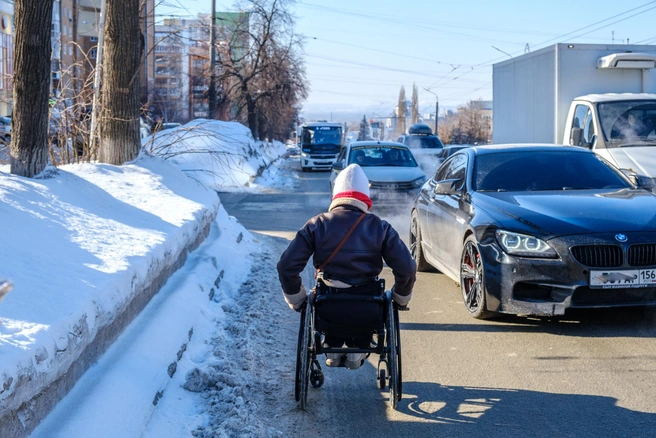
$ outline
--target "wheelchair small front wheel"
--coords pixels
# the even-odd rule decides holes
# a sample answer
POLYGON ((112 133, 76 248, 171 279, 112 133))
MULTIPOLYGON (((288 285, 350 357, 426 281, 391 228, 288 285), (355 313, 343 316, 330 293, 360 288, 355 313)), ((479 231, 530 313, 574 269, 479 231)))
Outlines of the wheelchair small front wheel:
POLYGON ((386 386, 386 379, 387 381, 386 370, 383 368, 382 367, 379 371, 379 377, 378 375, 379 384, 379 388, 382 390, 384 390, 386 386))
POLYGON ((321 370, 317 369, 313 369, 311 372, 310 378, 310 382, 313 388, 318 389, 322 387, 325 381, 324 376, 321 370))

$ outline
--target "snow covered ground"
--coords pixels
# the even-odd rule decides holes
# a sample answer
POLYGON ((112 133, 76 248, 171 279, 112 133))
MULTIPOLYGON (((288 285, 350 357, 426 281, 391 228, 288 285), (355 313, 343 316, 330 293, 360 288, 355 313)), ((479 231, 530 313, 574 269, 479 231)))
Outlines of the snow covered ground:
POLYGON ((284 427, 258 415, 257 399, 269 397, 276 385, 266 381, 266 374, 277 372, 259 362, 269 355, 259 349, 262 344, 273 343, 278 324, 268 319, 269 313, 286 310, 282 300, 271 300, 272 292, 279 297, 276 272, 260 272, 251 277, 251 270, 276 263, 252 263, 272 259, 267 236, 253 236, 225 212, 215 191, 242 190, 257 191, 294 187, 283 158, 287 153, 282 143, 254 143, 246 128, 239 124, 201 120, 175 130, 164 131, 144 141, 144 153, 134 162, 121 166, 82 164, 48 169, 41 178, 27 179, 8 174, 8 168, 0 165, 0 225, 5 232, 0 250, 1 274, 15 286, 0 304, 0 417, 20 406, 18 420, 29 429, 34 406, 25 403, 35 392, 60 378, 72 365, 79 366, 81 352, 128 311, 136 296, 163 272, 173 269, 206 228, 210 234, 144 309, 31 435, 36 437, 229 436, 244 432, 247 436, 285 436, 284 427), (264 389, 252 392, 253 373, 262 374, 264 389))

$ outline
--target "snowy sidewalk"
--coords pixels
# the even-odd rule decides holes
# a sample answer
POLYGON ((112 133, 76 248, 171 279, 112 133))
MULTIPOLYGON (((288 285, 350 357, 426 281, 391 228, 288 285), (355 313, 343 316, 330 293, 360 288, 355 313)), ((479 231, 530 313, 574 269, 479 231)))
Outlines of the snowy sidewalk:
MULTIPOLYGON (((217 272, 211 282, 241 283, 229 275, 246 275, 249 264, 241 264, 224 239, 233 234, 234 243, 248 253, 254 251, 251 236, 222 210, 213 184, 222 187, 248 185, 256 174, 287 152, 282 144, 254 142, 247 129, 238 123, 200 120, 189 124, 186 128, 162 132, 144 144, 145 150, 156 155, 167 156, 168 160, 144 154, 135 162, 120 166, 80 164, 48 169, 41 178, 29 179, 8 174, 8 166, 0 166, 0 225, 5 232, 0 252, 3 264, 0 276, 11 281, 15 287, 0 304, 0 436, 16 437, 28 434, 69 390, 91 364, 101 356, 154 296, 164 309, 169 301, 156 295, 161 287, 186 260, 188 252, 198 247, 212 227, 215 240, 226 247, 214 248, 218 253, 211 265, 217 272)), ((151 350, 153 355, 141 358, 146 369, 150 358, 154 363, 167 362, 167 367, 159 372, 168 379, 188 341, 191 324, 183 318, 186 311, 194 308, 195 295, 186 296, 171 293, 170 303, 176 303, 165 319, 176 333, 151 350)), ((144 386, 156 392, 145 397, 155 399, 165 381, 159 376, 144 386)), ((134 384, 146 383, 138 371, 127 374, 134 384)), ((203 295, 205 300, 213 299, 207 289, 203 295)))

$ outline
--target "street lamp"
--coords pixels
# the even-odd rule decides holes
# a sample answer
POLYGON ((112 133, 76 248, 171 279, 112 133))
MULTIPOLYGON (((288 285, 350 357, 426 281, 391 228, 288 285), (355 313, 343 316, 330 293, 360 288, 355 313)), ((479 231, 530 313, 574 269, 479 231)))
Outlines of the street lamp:
POLYGON ((428 88, 424 88, 426 91, 436 96, 436 103, 435 122, 435 135, 438 136, 438 124, 439 104, 439 98, 437 94, 431 91, 428 88))

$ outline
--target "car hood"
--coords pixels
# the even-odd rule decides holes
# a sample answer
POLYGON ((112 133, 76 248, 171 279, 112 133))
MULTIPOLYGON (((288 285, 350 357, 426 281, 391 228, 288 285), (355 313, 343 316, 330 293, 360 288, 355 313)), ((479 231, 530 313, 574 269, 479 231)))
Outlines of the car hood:
POLYGON ((425 176, 424 172, 418 167, 379 166, 375 167, 362 167, 363 170, 369 181, 384 182, 401 182, 412 181, 425 176))
POLYGON ((612 148, 607 149, 607 153, 612 157, 618 167, 622 169, 631 169, 638 174, 648 176, 652 178, 656 178, 656 146, 650 146, 646 147, 634 147, 612 148))
POLYGON ((591 190, 547 192, 480 192, 472 194, 472 202, 491 216, 501 228, 518 232, 523 232, 546 239, 565 235, 612 232, 656 231, 656 196, 646 191, 638 189, 623 189, 614 191, 602 190, 591 190))

